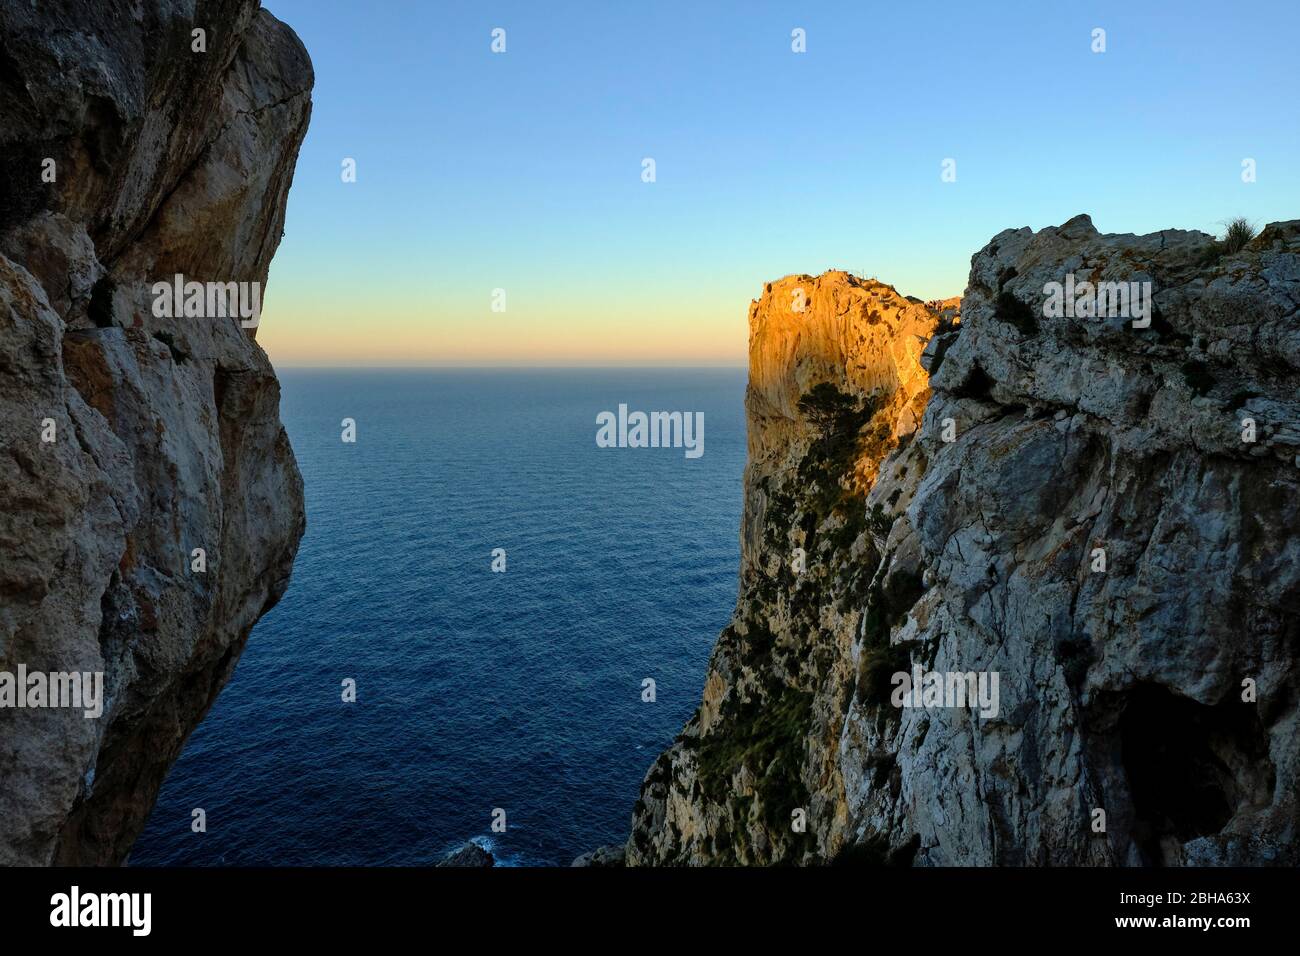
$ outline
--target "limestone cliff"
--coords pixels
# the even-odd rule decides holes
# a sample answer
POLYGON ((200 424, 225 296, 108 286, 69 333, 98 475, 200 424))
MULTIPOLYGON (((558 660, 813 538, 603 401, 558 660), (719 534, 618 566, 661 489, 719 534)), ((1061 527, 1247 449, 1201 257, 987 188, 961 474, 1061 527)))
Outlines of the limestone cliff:
POLYGON ((886 286, 838 273, 773 282, 750 310, 749 463, 745 475, 740 592, 734 618, 716 642, 699 710, 645 779, 624 856, 629 864, 836 863, 1079 865, 1296 863, 1300 571, 1300 221, 1270 225, 1242 250, 1227 249, 1197 231, 1102 236, 1083 215, 1055 229, 1003 231, 975 256, 961 305, 907 301, 886 286), (893 674, 997 672, 1001 699, 996 717, 966 707, 896 707, 893 674), (1045 304, 1050 283, 1150 282, 1149 327, 1139 317, 1062 314, 1045 304))
POLYGON ((287 192, 310 112, 311 64, 294 33, 250 0, 157 0, 135 3, 70 1, 0 6, 0 555, 0 671, 105 672, 106 704, 96 720, 69 708, 0 709, 0 863, 120 863, 143 825, 169 766, 230 675, 253 625, 284 593, 305 521, 301 480, 278 413, 279 387, 266 356, 237 317, 158 318, 150 287, 179 273, 196 282, 264 284, 282 233, 287 192))

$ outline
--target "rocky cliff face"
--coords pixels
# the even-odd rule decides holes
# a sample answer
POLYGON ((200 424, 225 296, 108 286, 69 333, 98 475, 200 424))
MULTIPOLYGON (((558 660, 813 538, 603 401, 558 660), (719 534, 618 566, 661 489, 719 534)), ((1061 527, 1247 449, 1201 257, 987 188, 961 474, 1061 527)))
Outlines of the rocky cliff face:
POLYGON ((646 776, 625 854, 628 864, 895 863, 925 865, 1297 864, 1300 639, 1300 221, 1270 225, 1241 251, 1228 251, 1200 232, 1101 236, 1084 215, 1053 229, 1003 231, 975 256, 961 304, 908 302, 888 287, 839 274, 781 279, 751 307, 751 372, 741 580, 735 618, 717 641, 698 712, 646 776), (1100 317, 1052 308, 1049 283, 1150 282, 1149 328, 1140 315, 1100 317), (937 695, 905 708, 896 674, 997 675, 997 713, 937 695))
POLYGON ((263 285, 282 232, 287 191, 310 111, 311 65, 296 36, 251 0, 157 0, 129 3, 69 2, 5 5, 0 11, 0 502, 0 672, 104 672, 103 716, 89 720, 74 708, 0 709, 0 863, 120 863, 145 821, 168 768, 227 680, 255 622, 285 591, 304 521, 301 479, 278 415, 279 385, 263 351, 237 316, 159 317, 152 286, 181 274, 188 281, 263 285))

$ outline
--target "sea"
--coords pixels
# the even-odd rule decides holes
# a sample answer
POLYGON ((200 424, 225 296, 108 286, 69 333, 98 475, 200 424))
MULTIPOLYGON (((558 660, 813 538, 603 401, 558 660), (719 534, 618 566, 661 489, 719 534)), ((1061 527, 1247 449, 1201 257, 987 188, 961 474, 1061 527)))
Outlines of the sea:
POLYGON ((580 852, 625 840, 642 778, 699 704, 709 653, 736 600, 745 445, 745 369, 616 369, 281 370, 282 416, 305 481, 307 528, 285 597, 255 627, 232 678, 173 766, 129 862, 132 866, 430 865, 470 839, 488 849, 505 866, 568 865, 580 852), (683 448, 601 448, 596 443, 599 413, 631 410, 704 413, 704 454, 690 459, 683 448), (344 442, 344 418, 355 421, 355 442, 344 442), (204 833, 191 825, 203 809, 204 833))

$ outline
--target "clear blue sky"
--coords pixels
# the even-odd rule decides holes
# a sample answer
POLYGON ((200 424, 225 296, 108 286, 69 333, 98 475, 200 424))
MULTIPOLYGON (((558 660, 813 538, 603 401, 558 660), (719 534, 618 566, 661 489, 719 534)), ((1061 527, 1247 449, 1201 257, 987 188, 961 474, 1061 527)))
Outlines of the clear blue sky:
POLYGON ((1296 66, 1300 3, 1070 3, 456 2, 263 0, 302 37, 316 68, 315 109, 290 196, 286 237, 273 267, 261 340, 277 364, 744 363, 747 304, 771 278, 838 267, 887 280, 905 293, 934 298, 962 292, 972 254, 1004 227, 1053 225, 1086 211, 1102 231, 1143 232, 1168 227, 1215 229, 1238 213, 1259 223, 1300 216, 1300 74, 1296 66), (340 182, 342 158, 357 159, 358 182, 340 182), (492 28, 507 30, 507 53, 490 52, 492 28), (1242 158, 1257 160, 1258 182, 1241 183, 1242 158), (807 53, 791 53, 791 29, 806 29, 807 53), (493 288, 507 289, 507 312, 488 309, 493 288), (641 182, 642 157, 656 159, 657 183, 641 182), (1106 29, 1107 52, 1090 52, 1092 28, 1106 29), (957 160, 957 182, 940 182, 940 163, 957 160))

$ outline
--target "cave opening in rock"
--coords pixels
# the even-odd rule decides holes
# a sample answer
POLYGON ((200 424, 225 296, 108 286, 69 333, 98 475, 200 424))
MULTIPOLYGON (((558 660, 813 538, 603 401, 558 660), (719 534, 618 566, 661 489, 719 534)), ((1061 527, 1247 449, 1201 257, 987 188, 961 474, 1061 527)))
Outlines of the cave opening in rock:
POLYGON ((1159 685, 1142 685, 1126 699, 1119 725, 1122 759, 1130 790, 1134 814, 1133 837, 1148 865, 1178 863, 1177 847, 1189 840, 1219 833, 1243 804, 1270 800, 1274 783, 1274 771, 1267 751, 1267 739, 1254 704, 1241 702, 1235 694, 1213 707, 1175 695, 1159 685))

